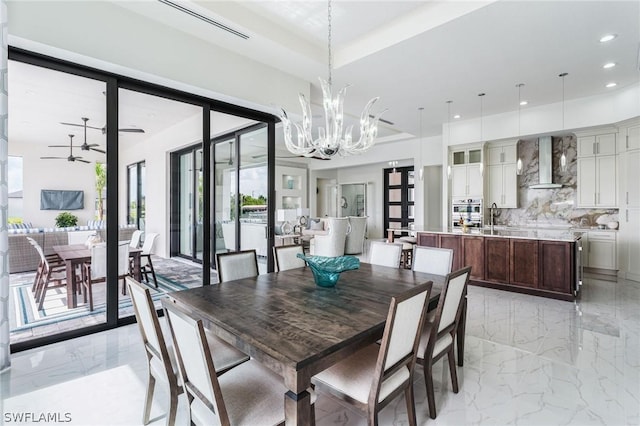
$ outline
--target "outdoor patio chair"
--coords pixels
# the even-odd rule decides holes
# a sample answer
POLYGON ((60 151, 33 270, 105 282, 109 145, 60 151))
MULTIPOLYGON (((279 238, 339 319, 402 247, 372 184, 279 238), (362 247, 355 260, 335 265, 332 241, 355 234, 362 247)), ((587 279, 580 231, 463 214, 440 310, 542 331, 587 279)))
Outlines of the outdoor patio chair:
MULTIPOLYGON (((107 265, 107 258, 106 260, 107 247, 106 243, 98 243, 91 248, 91 262, 83 264, 81 284, 84 289, 83 294, 85 303, 87 303, 87 297, 89 302, 89 310, 92 312, 94 308, 92 287, 94 283, 106 281, 107 265)), ((126 294, 126 285, 124 280, 129 273, 129 247, 128 242, 123 242, 118 245, 118 278, 123 280, 122 289, 122 293, 126 294)))
POLYGON ((235 252, 221 253, 216 253, 216 267, 220 283, 248 277, 253 277, 259 275, 257 261, 256 250, 252 249, 253 250, 247 250, 235 252))
MULTIPOLYGON (((130 277, 125 278, 130 293, 135 314, 146 353, 148 364, 148 382, 142 421, 145 426, 149 423, 155 385, 157 380, 167 383, 169 387, 170 402, 166 425, 174 425, 177 409, 178 397, 183 391, 182 383, 177 375, 177 367, 171 342, 165 339, 149 288, 130 277)), ((220 374, 241 363, 249 360, 248 356, 215 336, 208 333, 206 340, 213 354, 216 367, 216 374, 220 374)))
POLYGON ((155 241, 158 236, 158 233, 146 233, 142 248, 142 251, 140 255, 140 272, 141 276, 144 276, 145 281, 149 284, 149 278, 148 274, 151 273, 154 283, 155 287, 158 288, 158 284, 155 272, 151 258, 151 254, 155 241))
POLYGON ((38 310, 42 310, 46 294, 47 291, 54 288, 62 287, 66 287, 66 269, 60 266, 54 267, 50 264, 41 247, 37 244, 33 246, 37 251, 40 257, 40 265, 43 266, 39 270, 38 280, 35 285, 34 298, 35 302, 38 303, 38 310))
POLYGON ((417 363, 423 366, 429 412, 431 419, 436 419, 435 397, 432 373, 433 364, 447 353, 453 393, 459 392, 455 360, 454 344, 461 310, 461 304, 466 293, 471 267, 467 267, 448 274, 442 289, 436 310, 432 318, 428 318, 423 329, 418 350, 417 363))
MULTIPOLYGON (((44 255, 45 259, 47 260, 50 267, 56 270, 65 267, 64 262, 60 259, 58 255, 54 253, 49 255, 44 255)), ((39 262, 34 279, 31 291, 35 293, 37 285, 42 275, 45 265, 41 258, 39 262)), ((30 237, 26 237, 27 241, 37 250, 37 247, 42 247, 34 239, 30 237)))
POLYGON ((318 392, 326 392, 353 405, 365 413, 370 426, 378 424, 378 412, 397 397, 400 393, 404 393, 409 424, 415 426, 416 422, 413 388, 413 374, 418 346, 427 308, 432 283, 428 282, 392 298, 382 339, 380 345, 374 343, 349 356, 311 378, 318 392))

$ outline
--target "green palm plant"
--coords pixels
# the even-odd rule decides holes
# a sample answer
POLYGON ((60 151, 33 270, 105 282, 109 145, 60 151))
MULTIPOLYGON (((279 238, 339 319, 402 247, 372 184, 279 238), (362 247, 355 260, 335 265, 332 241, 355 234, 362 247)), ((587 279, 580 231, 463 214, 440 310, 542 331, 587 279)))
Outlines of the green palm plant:
POLYGON ((96 183, 95 181, 97 197, 98 220, 103 220, 104 213, 103 198, 102 194, 106 187, 106 181, 107 177, 106 170, 106 165, 103 163, 96 162, 95 167, 95 171, 96 183))

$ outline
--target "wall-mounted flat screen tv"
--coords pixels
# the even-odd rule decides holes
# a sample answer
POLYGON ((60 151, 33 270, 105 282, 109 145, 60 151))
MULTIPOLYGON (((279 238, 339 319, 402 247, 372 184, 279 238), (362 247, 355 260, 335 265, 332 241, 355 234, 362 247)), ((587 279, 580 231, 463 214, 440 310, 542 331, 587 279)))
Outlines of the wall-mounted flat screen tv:
POLYGON ((40 210, 80 210, 84 208, 84 194, 82 190, 41 190, 40 205, 40 210))

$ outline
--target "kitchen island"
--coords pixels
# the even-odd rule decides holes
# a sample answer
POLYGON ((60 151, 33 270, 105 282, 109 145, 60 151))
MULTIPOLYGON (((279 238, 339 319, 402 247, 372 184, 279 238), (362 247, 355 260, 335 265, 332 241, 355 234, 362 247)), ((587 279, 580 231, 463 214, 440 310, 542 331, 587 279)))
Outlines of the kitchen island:
POLYGON ((575 299, 579 294, 581 279, 581 233, 565 229, 519 228, 471 229, 466 233, 460 229, 418 229, 416 236, 418 245, 453 249, 454 253, 453 270, 468 266, 472 267, 470 284, 570 301, 575 299))

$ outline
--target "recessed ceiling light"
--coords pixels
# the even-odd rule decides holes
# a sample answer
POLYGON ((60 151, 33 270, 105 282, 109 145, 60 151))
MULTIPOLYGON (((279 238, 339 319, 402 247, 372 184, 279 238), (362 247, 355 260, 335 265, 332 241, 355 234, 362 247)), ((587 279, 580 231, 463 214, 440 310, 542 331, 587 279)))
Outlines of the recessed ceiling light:
POLYGON ((461 118, 461 115, 457 114, 452 117, 455 119, 457 119, 461 118))
POLYGON ((520 102, 520 105, 523 106, 528 104, 528 101, 524 100, 520 102))
POLYGON ((613 82, 609 83, 605 86, 608 88, 611 88, 617 86, 617 83, 613 82))
POLYGON ((612 68, 616 66, 616 63, 612 62, 610 62, 603 65, 604 70, 605 69, 607 69, 612 68))
POLYGON ((602 43, 610 41, 616 38, 618 36, 615 34, 609 34, 602 36, 599 41, 602 43))

